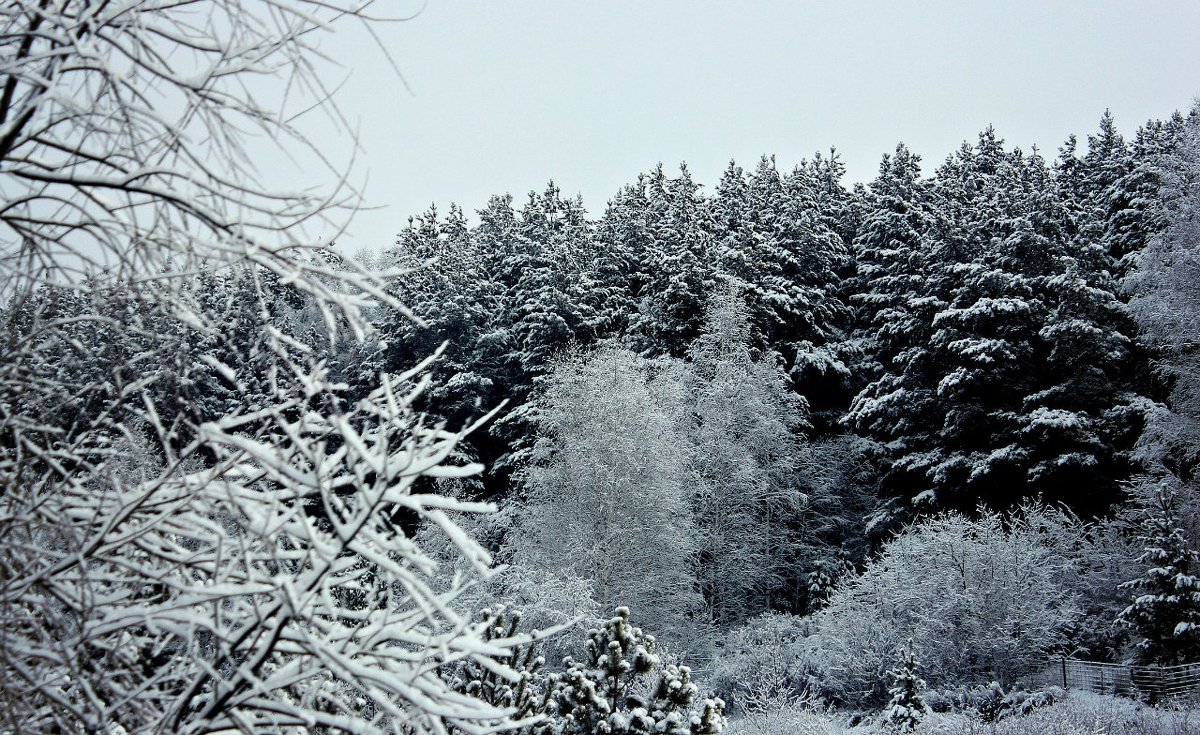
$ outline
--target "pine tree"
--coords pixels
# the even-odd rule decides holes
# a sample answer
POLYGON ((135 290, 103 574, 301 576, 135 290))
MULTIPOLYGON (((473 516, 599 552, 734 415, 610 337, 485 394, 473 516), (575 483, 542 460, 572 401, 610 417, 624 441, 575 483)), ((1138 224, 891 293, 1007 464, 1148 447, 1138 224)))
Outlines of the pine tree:
POLYGON ((592 224, 587 221, 581 200, 563 200, 560 190, 551 182, 543 194, 531 194, 519 217, 520 225, 517 232, 520 244, 505 265, 514 280, 507 299, 510 312, 508 316, 518 348, 513 357, 526 376, 524 382, 529 383, 544 371, 551 356, 573 343, 588 344, 592 337, 586 325, 594 323, 595 317, 584 308, 583 297, 588 285, 582 278, 585 271, 582 261, 583 254, 590 250, 592 224))
MULTIPOLYGON (((817 177, 831 174, 806 163, 785 177, 779 173, 773 158, 763 157, 749 178, 732 162, 719 183, 716 197, 711 201, 717 264, 722 276, 738 284, 746 295, 750 307, 752 344, 758 347, 768 345, 783 357, 785 369, 790 373, 798 393, 816 393, 812 387, 837 388, 849 375, 839 350, 849 323, 849 311, 840 297, 840 271, 847 259, 847 246, 835 228, 840 212, 823 212, 821 200, 831 195, 823 188, 837 184, 817 177)), ((840 209, 841 201, 826 205, 840 209)))
POLYGON ((646 260, 643 270, 649 277, 642 292, 637 314, 630 326, 629 345, 641 354, 683 357, 693 339, 699 334, 707 298, 713 287, 712 262, 712 235, 704 200, 686 167, 681 167, 680 175, 672 179, 667 178, 660 165, 650 175, 647 182, 648 209, 647 224, 651 241, 645 254, 646 260))
POLYGON ((1137 659, 1143 663, 1168 664, 1193 663, 1200 660, 1200 576, 1200 554, 1187 540, 1178 524, 1175 492, 1165 483, 1156 490, 1144 519, 1141 539, 1145 544, 1145 550, 1138 560, 1149 567, 1142 577, 1125 583, 1122 587, 1134 592, 1135 598, 1119 615, 1118 620, 1132 628, 1141 639, 1137 645, 1137 659))
POLYGON ((690 669, 686 666, 664 665, 655 652, 655 639, 630 623, 628 608, 622 607, 601 628, 590 630, 586 660, 577 662, 569 658, 564 661, 568 671, 551 677, 551 692, 546 710, 551 722, 549 732, 557 735, 719 735, 725 726, 724 703, 718 698, 709 698, 697 703, 698 686, 692 682, 690 669), (638 686, 649 677, 656 677, 652 687, 638 686))
MULTIPOLYGON (((537 638, 545 636, 535 631, 531 641, 508 649, 507 655, 500 660, 507 670, 482 665, 472 658, 441 666, 440 674, 456 691, 511 713, 511 719, 518 722, 532 720, 537 724, 510 731, 525 734, 547 731, 545 723, 536 723, 538 717, 544 715, 549 697, 539 686, 545 678, 541 672, 546 660, 538 651, 537 638)), ((505 605, 496 605, 481 611, 477 626, 480 630, 480 639, 486 645, 499 641, 517 639, 522 616, 520 611, 506 609, 505 605)), ((467 732, 452 728, 451 732, 467 732)))
POLYGON ((1110 183, 1104 193, 1105 228, 1100 241, 1116 264, 1115 274, 1119 277, 1127 274, 1132 264, 1130 260, 1170 223, 1171 204, 1188 189, 1180 185, 1175 157, 1180 153, 1187 154, 1188 125, 1179 113, 1165 121, 1150 121, 1138 130, 1124 166, 1117 169, 1122 174, 1110 183))
POLYGON ((650 219, 650 205, 645 174, 639 174, 635 182, 622 188, 610 202, 596 229, 593 269, 597 292, 594 297, 601 304, 596 307, 599 322, 604 325, 597 330, 609 337, 623 337, 629 333, 637 320, 638 306, 646 294, 647 287, 656 266, 651 257, 654 240, 650 219))
MULTIPOLYGON (((863 317, 874 317, 875 334, 868 330, 863 343, 878 354, 874 379, 856 398, 846 421, 881 444, 884 461, 883 498, 876 521, 885 528, 911 513, 950 508, 970 511, 981 502, 1008 508, 1037 495, 1064 501, 1083 514, 1100 513, 1119 497, 1118 485, 1130 473, 1130 449, 1141 418, 1131 379, 1136 373, 1131 323, 1117 297, 1104 252, 1077 239, 1077 212, 1040 155, 1005 150, 990 129, 973 148, 962 150, 937 172, 927 217, 918 228, 900 216, 878 211, 904 202, 877 195, 864 214, 858 240, 864 292, 856 297, 863 317)), ((889 178, 899 184, 915 181, 911 174, 889 178)), ((882 182, 871 193, 889 191, 882 182)))
POLYGON ((920 677, 918 672, 920 664, 916 657, 913 640, 909 639, 906 645, 897 649, 899 665, 887 673, 893 681, 890 690, 891 699, 885 711, 883 721, 886 727, 894 732, 909 733, 915 730, 929 710, 922 696, 925 689, 925 682, 920 677))

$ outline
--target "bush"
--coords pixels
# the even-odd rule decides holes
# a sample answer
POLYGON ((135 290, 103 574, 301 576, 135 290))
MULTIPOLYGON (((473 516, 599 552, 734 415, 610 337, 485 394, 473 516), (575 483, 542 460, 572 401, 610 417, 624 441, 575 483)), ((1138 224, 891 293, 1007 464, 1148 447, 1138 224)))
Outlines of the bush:
MULTIPOLYGON (((1183 707, 1151 708, 1126 698, 1050 689, 1033 695, 1045 694, 1056 698, 1053 703, 1031 709, 1027 713, 1015 712, 992 723, 984 723, 975 713, 939 711, 926 716, 914 731, 915 735, 1190 735, 1200 732, 1200 710, 1183 707)), ((885 732, 879 723, 849 718, 844 714, 801 706, 753 717, 731 719, 725 735, 880 735, 885 732)), ((963 691, 946 693, 928 692, 927 702, 938 696, 945 701, 959 697, 963 691)))
MULTIPOLYGON (((1033 709, 1028 714, 1005 717, 982 731, 997 735, 1090 735, 1094 733, 1103 733, 1127 735, 1190 735, 1200 730, 1200 712, 1184 709, 1154 709, 1125 698, 1077 692, 1072 692, 1061 700, 1047 706, 1033 709)), ((943 735, 974 735, 981 732, 978 721, 970 717, 960 718, 943 718, 939 722, 927 721, 919 733, 943 735)))
POLYGON ((929 519, 889 542, 860 576, 838 587, 827 608, 815 617, 812 662, 826 696, 845 703, 878 707, 885 701, 894 651, 910 637, 922 653, 924 677, 935 687, 955 683, 981 684, 996 680, 1005 685, 1039 669, 1049 652, 1064 644, 1069 624, 1079 616, 1076 596, 1067 585, 1074 563, 1058 549, 1060 538, 1071 534, 1076 527, 1069 519, 1041 511, 1030 511, 1004 522, 997 514, 985 513, 975 520, 952 514, 929 519))
POLYGON ((811 688, 805 651, 809 627, 807 618, 779 613, 766 613, 750 620, 747 624, 729 632, 713 666, 711 684, 732 707, 740 712, 757 712, 798 703, 811 688))
POLYGON ((965 688, 926 692, 925 700, 931 711, 942 713, 955 712, 969 715, 974 719, 989 723, 998 721, 1014 716, 1024 716, 1039 708, 1056 704, 1067 697, 1067 690, 1054 686, 1039 690, 1014 689, 1006 693, 996 681, 987 685, 965 688))

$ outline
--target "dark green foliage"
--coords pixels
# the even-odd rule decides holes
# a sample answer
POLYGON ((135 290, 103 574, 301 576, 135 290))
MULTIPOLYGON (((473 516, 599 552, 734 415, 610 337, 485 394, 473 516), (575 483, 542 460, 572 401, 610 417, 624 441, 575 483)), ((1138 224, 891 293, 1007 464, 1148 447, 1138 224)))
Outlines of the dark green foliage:
POLYGON ((1081 166, 1071 155, 1056 167, 1061 182, 1039 156, 1008 151, 990 129, 946 162, 927 186, 915 178, 915 161, 902 149, 885 163, 870 195, 856 243, 860 260, 858 304, 865 372, 871 379, 853 402, 846 421, 859 432, 880 442, 883 499, 874 526, 883 531, 916 514, 939 508, 971 510, 980 502, 1008 509, 1033 496, 1062 502, 1086 516, 1105 512, 1120 496, 1119 485, 1132 473, 1131 451, 1141 424, 1142 403, 1135 380, 1144 357, 1132 346, 1134 329, 1111 274, 1112 261, 1097 243, 1079 240, 1080 222, 1089 211, 1081 166))
POLYGON ((1137 658, 1142 663, 1167 664, 1192 663, 1200 659, 1200 577, 1200 555, 1190 544, 1178 524, 1175 495, 1167 486, 1157 489, 1145 514, 1141 538, 1146 548, 1139 561, 1147 567, 1143 576, 1121 586, 1135 594, 1132 603, 1120 613, 1119 620, 1132 628, 1140 639, 1137 645, 1137 658))
POLYGON ((718 735, 724 727, 723 702, 719 699, 696 700, 698 691, 688 667, 662 663, 655 653, 654 639, 630 624, 628 608, 618 608, 615 615, 600 628, 589 631, 586 660, 579 662, 567 658, 565 673, 552 676, 547 711, 553 735, 648 735, 653 732, 668 735, 718 735))
POLYGON ((884 711, 883 721, 886 727, 894 732, 907 733, 914 731, 929 710, 923 698, 926 683, 919 676, 919 662, 916 657, 912 638, 897 650, 898 666, 887 673, 892 680, 889 691, 891 699, 884 711))

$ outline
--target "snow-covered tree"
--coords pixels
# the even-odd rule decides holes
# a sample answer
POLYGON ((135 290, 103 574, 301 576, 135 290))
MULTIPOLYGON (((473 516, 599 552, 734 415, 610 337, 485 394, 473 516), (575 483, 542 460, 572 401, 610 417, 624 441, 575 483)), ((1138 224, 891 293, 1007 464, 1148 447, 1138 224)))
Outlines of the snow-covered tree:
POLYGON ((862 336, 873 380, 856 396, 846 421, 881 445, 883 497, 874 525, 885 530, 912 514, 947 508, 969 511, 978 503, 1011 508, 1034 496, 1065 502, 1083 514, 1095 514, 1118 500, 1120 483, 1131 471, 1130 453, 1144 404, 1133 384, 1139 359, 1132 345, 1132 327, 1109 270, 1110 259, 1097 244, 1082 239, 1077 225, 1083 203, 1066 204, 1074 195, 1054 180, 1042 157, 1007 150, 990 129, 944 164, 922 198, 913 168, 900 153, 871 191, 860 234, 862 292, 856 298, 877 326, 862 336), (885 217, 879 207, 898 211, 885 217))
POLYGON ((540 375, 548 366, 549 358, 570 344, 590 342, 589 325, 595 321, 581 298, 589 285, 580 278, 585 270, 582 266, 583 254, 589 250, 591 223, 586 220, 581 200, 564 200, 552 182, 543 194, 531 193, 528 202, 519 214, 519 245, 503 267, 514 274, 514 282, 507 299, 510 311, 506 321, 512 324, 518 348, 514 358, 529 375, 540 375))
POLYGON ((1140 252, 1171 223, 1175 200, 1186 193, 1186 186, 1181 187, 1178 157, 1194 156, 1195 114, 1190 122, 1177 113, 1167 120, 1150 121, 1139 129, 1133 143, 1129 146, 1128 159, 1120 171, 1120 176, 1111 182, 1104 192, 1106 218, 1104 232, 1100 239, 1110 256, 1117 260, 1116 273, 1124 275, 1134 266, 1140 252))
POLYGON ((641 354, 683 356, 691 342, 699 333, 706 301, 713 284, 711 256, 712 234, 705 202, 686 167, 682 167, 678 178, 668 178, 660 165, 646 179, 647 202, 646 225, 650 240, 643 254, 645 259, 642 269, 649 277, 641 292, 637 315, 630 325, 629 344, 641 354))
MULTIPOLYGON (((533 723, 544 726, 544 715, 548 698, 543 692, 544 684, 541 670, 546 661, 535 639, 509 648, 509 652, 503 661, 506 668, 480 665, 476 660, 467 659, 457 664, 443 667, 442 676, 457 690, 511 713, 513 719, 533 723)), ((481 611, 479 616, 483 623, 483 638, 485 642, 509 640, 518 641, 526 637, 518 635, 522 617, 519 610, 508 610, 502 603, 481 611)))
POLYGON ((845 304, 840 300, 838 268, 845 262, 848 249, 820 204, 819 184, 811 167, 805 163, 786 176, 779 172, 773 159, 763 157, 748 178, 734 163, 727 168, 709 205, 713 214, 715 259, 722 276, 739 285, 749 306, 751 343, 757 347, 768 345, 783 358, 785 368, 798 382, 827 380, 834 386, 846 372, 837 348, 849 319, 845 304))
POLYGON ((884 710, 882 721, 889 730, 904 733, 914 732, 929 710, 922 696, 926 686, 919 674, 920 663, 917 658, 913 640, 909 639, 906 644, 897 649, 896 655, 899 660, 897 667, 887 672, 892 681, 889 691, 891 698, 884 710))
POLYGON ((708 309, 703 334, 692 344, 688 385, 692 422, 687 439, 691 445, 692 469, 696 476, 692 498, 697 527, 705 542, 699 548, 698 576, 705 598, 707 621, 724 626, 739 625, 751 616, 770 608, 771 596, 794 566, 798 540, 796 522, 804 501, 799 485, 800 449, 796 434, 805 424, 805 403, 790 390, 773 352, 756 354, 750 343, 749 314, 739 288, 731 284, 715 295, 708 309))
POLYGON ((709 680, 729 705, 746 714, 761 713, 772 708, 797 703, 807 695, 810 686, 804 648, 810 631, 809 618, 778 613, 764 613, 723 634, 720 656, 715 658, 709 680))
POLYGON ((1200 655, 1200 554, 1185 536, 1177 521, 1176 499, 1166 482, 1155 494, 1152 504, 1146 508, 1142 533, 1138 538, 1146 545, 1138 561, 1147 567, 1143 575, 1122 585, 1123 589, 1132 591, 1134 599, 1119 615, 1119 621, 1131 627, 1137 636, 1137 656, 1141 663, 1172 664, 1195 662, 1200 655))
POLYGON ((523 498, 518 526, 508 538, 508 550, 517 563, 548 572, 565 571, 592 582, 595 601, 605 610, 622 604, 638 611, 670 640, 686 636, 691 614, 700 606, 693 567, 698 539, 687 497, 688 444, 679 421, 678 379, 655 380, 656 364, 610 345, 591 353, 569 353, 555 360, 528 407, 528 418, 538 438, 523 458, 518 480, 523 498))
POLYGON ((552 677, 547 708, 548 731, 554 735, 720 735, 725 725, 722 700, 714 698, 697 701, 699 690, 688 667, 664 664, 655 652, 655 639, 630 623, 629 609, 622 607, 602 627, 589 631, 586 657, 583 661, 565 660, 566 672, 552 677))
POLYGON ((487 511, 423 490, 421 478, 470 474, 479 468, 450 461, 461 434, 430 425, 413 407, 428 385, 427 366, 374 379, 373 389, 352 395, 326 350, 303 342, 317 322, 326 345, 369 340, 368 308, 404 309, 385 289, 386 278, 313 248, 312 225, 338 232, 356 197, 334 169, 332 190, 277 194, 260 183, 253 149, 266 139, 298 141, 294 114, 318 101, 337 118, 321 79, 316 38, 345 21, 370 21, 363 2, 179 3, 15 0, 0 8, 0 70, 0 286, 5 360, 0 361, 0 606, 0 730, 16 732, 283 732, 302 729, 369 733, 483 731, 507 722, 507 712, 447 687, 435 669, 458 660, 503 657, 511 641, 486 641, 453 602, 469 576, 487 576, 489 556, 446 515, 487 511), (438 526, 463 561, 464 576, 452 580, 403 530, 409 516, 438 526), (279 298, 298 300, 293 319, 274 320, 279 298), (237 283, 238 298, 221 300, 206 286, 237 283), (273 80, 251 95, 249 77, 273 80), (79 341, 90 324, 97 342, 79 341))
POLYGON ((1153 352, 1155 368, 1169 389, 1165 404, 1154 407, 1138 447, 1143 464, 1154 479, 1150 483, 1152 493, 1160 478, 1170 478, 1180 496, 1188 499, 1179 510, 1179 520, 1193 545, 1200 539, 1200 520, 1191 508, 1200 489, 1200 381, 1200 332, 1196 317, 1200 304, 1200 123, 1200 107, 1187 120, 1185 142, 1173 157, 1161 156, 1156 160, 1170 184, 1159 188, 1159 199, 1167 205, 1168 226, 1132 257, 1132 271, 1124 283, 1132 295, 1129 307, 1139 326, 1141 337, 1153 352))

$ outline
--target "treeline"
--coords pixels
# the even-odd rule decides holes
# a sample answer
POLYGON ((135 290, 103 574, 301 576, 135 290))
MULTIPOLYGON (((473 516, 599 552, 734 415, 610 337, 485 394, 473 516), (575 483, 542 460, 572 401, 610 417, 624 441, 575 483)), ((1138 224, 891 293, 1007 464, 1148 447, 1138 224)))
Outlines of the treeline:
MULTIPOLYGON (((818 156, 785 173, 766 157, 750 172, 732 164, 708 195, 683 167, 675 176, 658 167, 618 192, 598 219, 552 185, 517 208, 509 196, 492 198, 473 227, 457 206, 443 216, 433 208, 411 221, 387 256, 404 265, 438 264, 412 273, 398 293, 428 325, 387 324, 386 365, 404 365, 447 341, 440 371, 446 377, 429 406, 455 425, 504 400, 520 407, 556 353, 611 341, 644 356, 686 357, 714 293, 731 283, 749 306, 749 344, 784 368, 790 389, 808 404, 806 437, 817 440, 849 433, 871 441, 868 458, 876 471, 870 489, 877 498, 866 528, 877 539, 920 515, 949 509, 1010 508, 1030 498, 1062 503, 1086 518, 1108 513, 1139 466, 1132 455, 1150 404, 1164 397, 1121 284, 1148 243, 1166 227, 1169 204, 1187 192, 1179 157, 1196 114, 1147 123, 1127 143, 1108 115, 1082 148, 1071 137, 1054 159, 1008 146, 990 128, 923 177, 919 158, 902 146, 884 157, 875 181, 848 190, 837 156, 818 156)), ((522 439, 518 423, 502 420, 472 441, 480 457, 492 465, 522 439)), ((486 494, 504 496, 509 490, 506 472, 490 473, 486 494)))
MULTIPOLYGON (((202 355, 233 366, 253 363, 265 348, 250 337, 262 301, 281 330, 324 356, 337 377, 365 392, 380 371, 402 371, 444 347, 423 407, 455 429, 506 403, 498 418, 466 439, 463 450, 490 468, 472 492, 488 500, 511 496, 515 456, 534 440, 523 410, 537 384, 563 352, 613 344, 645 358, 671 357, 690 361, 716 293, 735 292, 746 308, 745 345, 754 359, 778 366, 801 414, 793 429, 800 440, 854 444, 850 490, 873 498, 857 532, 876 543, 917 517, 948 510, 1008 509, 1032 499, 1062 504, 1086 519, 1110 514, 1142 467, 1135 455, 1148 412, 1166 399, 1173 381, 1154 369, 1155 344, 1139 337, 1138 323, 1162 305, 1130 306, 1140 276, 1134 267, 1189 193, 1197 174, 1187 159, 1198 113, 1147 123, 1127 142, 1107 114, 1083 147, 1070 137, 1053 160, 1007 145, 989 128, 925 177, 918 157, 901 145, 883 158, 875 181, 847 189, 837 155, 819 155, 786 172, 765 156, 750 172, 731 163, 709 195, 684 167, 673 175, 659 166, 618 191, 598 218, 552 185, 517 207, 510 195, 492 197, 472 226, 459 206, 414 217, 375 265, 413 269, 395 285, 395 294, 423 323, 389 311, 380 320, 377 346, 345 341, 330 353, 326 337, 336 327, 305 297, 275 277, 201 273, 192 286, 228 327, 217 344, 180 344, 168 379, 153 384, 196 424, 218 416, 241 398, 202 355)), ((145 348, 125 333, 80 323, 76 354, 50 360, 82 393, 63 408, 87 416, 88 396, 118 389, 145 348)), ((140 302, 135 290, 98 296, 102 304, 73 304, 76 294, 46 291, 41 302, 21 305, 42 317, 97 310, 118 322, 140 302)), ((340 256, 327 252, 328 268, 338 269, 340 256)), ((266 384, 235 389, 269 392, 266 384)))

